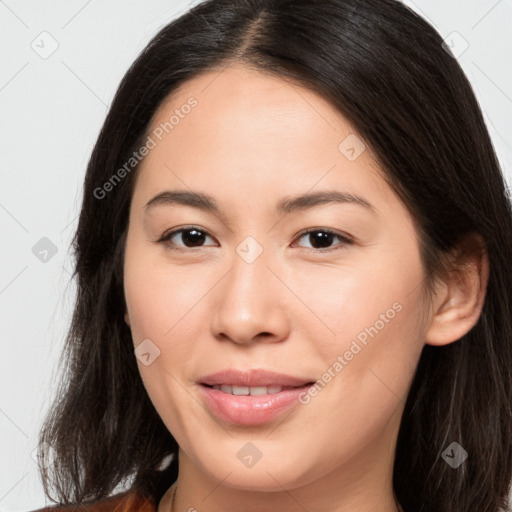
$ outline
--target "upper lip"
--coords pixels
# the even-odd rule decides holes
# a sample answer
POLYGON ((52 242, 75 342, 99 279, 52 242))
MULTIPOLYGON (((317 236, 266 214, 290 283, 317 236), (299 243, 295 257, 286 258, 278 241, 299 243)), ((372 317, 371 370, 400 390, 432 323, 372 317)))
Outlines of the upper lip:
POLYGON ((297 377, 271 371, 260 369, 250 369, 245 371, 234 369, 227 369, 211 374, 199 379, 199 384, 214 385, 220 385, 225 384, 229 385, 253 387, 262 386, 288 386, 299 387, 314 382, 315 379, 297 377))

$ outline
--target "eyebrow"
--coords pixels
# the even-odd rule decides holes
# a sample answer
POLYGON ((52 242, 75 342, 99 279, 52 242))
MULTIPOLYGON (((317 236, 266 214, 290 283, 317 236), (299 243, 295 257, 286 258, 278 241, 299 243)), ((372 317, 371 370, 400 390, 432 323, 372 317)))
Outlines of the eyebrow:
MULTIPOLYGON (((335 203, 340 204, 355 204, 363 207, 375 214, 377 209, 365 199, 352 193, 327 190, 290 197, 284 198, 277 204, 276 211, 283 214, 306 210, 317 206, 335 203)), ((183 190, 167 190, 158 194, 148 201, 145 207, 145 211, 159 205, 171 205, 175 204, 193 207, 224 217, 217 203, 214 198, 203 193, 183 190)))

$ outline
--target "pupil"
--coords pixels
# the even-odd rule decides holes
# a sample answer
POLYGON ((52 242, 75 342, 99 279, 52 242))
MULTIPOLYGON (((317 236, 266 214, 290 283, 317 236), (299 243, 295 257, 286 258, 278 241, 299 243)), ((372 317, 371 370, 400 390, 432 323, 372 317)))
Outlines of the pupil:
POLYGON ((199 245, 204 242, 205 235, 198 230, 194 229, 189 229, 189 230, 182 232, 182 238, 186 246, 187 245, 188 247, 187 241, 190 241, 190 245, 194 246, 195 244, 199 245))
POLYGON ((322 248, 329 247, 332 242, 334 235, 331 233, 321 232, 319 231, 314 234, 310 234, 310 239, 311 243, 314 248, 322 248))

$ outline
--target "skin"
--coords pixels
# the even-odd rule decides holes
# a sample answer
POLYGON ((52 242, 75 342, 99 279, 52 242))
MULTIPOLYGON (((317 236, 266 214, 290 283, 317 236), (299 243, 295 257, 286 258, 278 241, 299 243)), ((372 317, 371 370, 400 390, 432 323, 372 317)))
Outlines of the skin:
MULTIPOLYGON (((155 113, 148 134, 192 96, 199 102, 146 156, 139 167, 131 205, 125 253, 124 280, 127 314, 135 347, 148 338, 161 352, 148 367, 138 361, 140 373, 152 403, 179 445, 180 471, 173 510, 222 511, 297 511, 396 512, 392 490, 392 471, 396 439, 408 390, 424 344, 442 345, 458 340, 476 323, 483 303, 488 273, 487 257, 469 256, 461 278, 439 280, 432 300, 427 296, 413 217, 381 176, 368 147, 352 162, 337 147, 354 129, 334 107, 315 92, 234 64, 224 70, 205 73, 181 85, 155 113), (354 338, 398 302, 402 308, 307 405, 298 404, 286 415, 260 426, 238 426, 220 421, 203 404, 196 380, 224 368, 260 368, 318 380, 349 349, 354 338), (375 211, 353 203, 329 203, 282 215, 274 207, 283 198, 322 190, 349 192, 365 198, 375 211), (144 210, 146 203, 161 191, 181 189, 213 195, 224 217, 189 206, 166 204, 144 210), (315 246, 315 238, 301 231, 328 228, 353 239, 352 245, 333 236, 328 253, 315 246), (190 235, 177 233, 170 242, 156 242, 167 232, 192 225, 207 234, 201 246, 190 247, 190 235), (250 264, 235 251, 248 235, 255 239, 264 252, 250 264), (263 455, 253 467, 245 467, 236 454, 250 440, 263 455)), ((160 501, 159 512, 171 510, 173 485, 160 501)))

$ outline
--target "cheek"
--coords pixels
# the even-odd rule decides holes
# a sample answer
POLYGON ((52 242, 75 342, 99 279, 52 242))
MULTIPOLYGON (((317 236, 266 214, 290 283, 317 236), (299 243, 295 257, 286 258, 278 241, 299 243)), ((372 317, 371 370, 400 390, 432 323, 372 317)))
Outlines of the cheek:
POLYGON ((208 284, 199 275, 183 267, 167 264, 161 260, 153 260, 149 258, 149 250, 140 250, 127 251, 124 276, 124 291, 130 318, 131 329, 135 344, 139 343, 143 338, 153 338, 161 343, 172 337, 176 328, 181 327, 194 315, 194 307, 205 293, 204 289, 208 284))
MULTIPOLYGON (((362 301, 356 306, 349 304, 361 322, 357 327, 347 313, 339 312, 339 335, 330 343, 317 343, 322 351, 322 360, 326 362, 312 393, 301 398, 303 405, 302 417, 313 418, 312 427, 320 432, 322 436, 312 436, 307 430, 302 441, 311 447, 304 457, 322 461, 322 468, 336 467, 340 460, 357 460, 358 453, 366 447, 372 452, 380 445, 378 439, 385 438, 390 442, 394 430, 398 430, 401 410, 405 403, 409 387, 422 350, 421 333, 417 320, 422 304, 420 291, 402 293, 395 291, 372 298, 370 302, 362 301), (382 312, 384 320, 379 316, 382 312), (327 444, 324 439, 330 440, 327 444)), ((281 427, 283 437, 298 436, 291 423, 281 427)))
POLYGON ((337 267, 327 266, 312 267, 308 272, 298 272, 288 278, 300 297, 304 297, 309 310, 302 308, 302 323, 299 328, 309 333, 315 341, 316 348, 326 360, 330 360, 350 349, 353 341, 357 340, 363 348, 372 344, 377 351, 380 347, 394 351, 393 346, 399 346, 406 351, 408 341, 415 343, 422 328, 420 319, 426 306, 422 298, 424 272, 416 246, 412 244, 408 246, 402 245, 402 250, 376 250, 365 258, 364 264, 356 259, 351 260, 350 264, 337 267))
POLYGON ((303 397, 312 409, 312 415, 316 417, 329 416, 337 423, 350 425, 357 430, 364 424, 369 429, 379 429, 390 416, 404 401, 423 346, 423 325, 422 318, 425 310, 423 272, 416 246, 402 246, 402 252, 382 251, 373 258, 369 258, 364 266, 340 270, 337 279, 332 269, 325 269, 327 277, 320 279, 320 272, 316 276, 316 284, 310 283, 307 297, 311 306, 331 329, 328 335, 314 335, 316 350, 324 363, 316 396, 303 397))
POLYGON ((186 282, 190 277, 190 271, 186 277, 180 268, 174 267, 171 276, 169 264, 165 266, 155 261, 149 261, 149 251, 143 247, 139 252, 135 244, 131 247, 127 245, 124 275, 124 291, 130 318, 130 325, 135 352, 138 353, 137 347, 145 346, 144 351, 150 351, 150 360, 148 364, 144 364, 139 354, 138 366, 141 377, 150 399, 169 430, 180 440, 180 444, 187 446, 187 442, 183 434, 187 429, 187 416, 189 409, 190 396, 184 389, 185 384, 181 371, 185 361, 189 361, 194 348, 186 331, 193 321, 194 307, 201 295, 198 282, 186 282))

